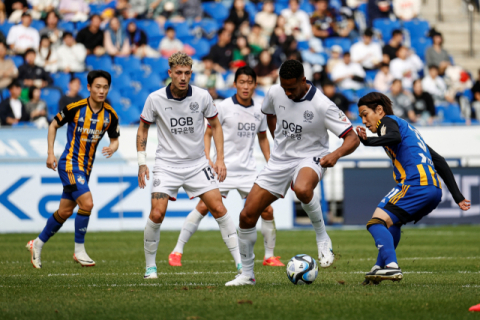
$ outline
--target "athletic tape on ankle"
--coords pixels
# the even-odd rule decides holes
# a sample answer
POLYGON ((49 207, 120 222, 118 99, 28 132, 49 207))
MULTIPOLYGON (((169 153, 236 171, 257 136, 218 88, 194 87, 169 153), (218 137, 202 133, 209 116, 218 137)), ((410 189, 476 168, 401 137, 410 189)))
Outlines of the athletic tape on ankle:
POLYGON ((67 220, 62 218, 62 216, 61 218, 58 212, 58 211, 59 210, 55 211, 53 215, 55 220, 59 223, 63 224, 63 223, 67 220))
POLYGON ((79 215, 88 216, 92 215, 91 214, 91 211, 88 211, 80 209, 79 208, 78 213, 79 215))
POLYGON ((386 227, 387 227, 387 223, 382 219, 378 218, 371 218, 373 219, 369 220, 367 224, 366 223, 367 230, 373 225, 377 224, 381 224, 385 226, 386 227))

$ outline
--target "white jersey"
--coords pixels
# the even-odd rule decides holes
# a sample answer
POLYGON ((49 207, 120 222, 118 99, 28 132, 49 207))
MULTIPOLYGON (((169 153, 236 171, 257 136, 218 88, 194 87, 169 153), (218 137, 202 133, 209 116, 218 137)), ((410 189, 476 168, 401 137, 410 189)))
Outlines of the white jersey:
POLYGON ((169 85, 150 94, 147 99, 141 115, 141 120, 148 124, 156 123, 157 127, 158 141, 158 146, 156 152, 156 164, 174 167, 189 167, 194 166, 198 163, 206 160, 204 149, 204 140, 205 122, 204 118, 210 119, 216 117, 218 113, 210 95, 206 90, 193 86, 189 85, 187 96, 181 99, 174 98, 169 85))
POLYGON ((283 89, 280 85, 273 85, 268 92, 263 102, 262 109, 263 113, 272 115, 276 115, 277 119, 273 151, 271 157, 272 159, 282 161, 296 160, 309 157, 322 157, 329 153, 329 141, 327 129, 342 139, 352 128, 350 121, 342 111, 330 100, 314 86, 311 82, 307 81, 310 86, 308 93, 301 100, 290 100, 286 95, 283 89))
POLYGON ((261 105, 252 99, 252 105, 246 107, 240 104, 235 95, 233 97, 226 99, 218 105, 218 115, 222 128, 224 136, 224 160, 227 170, 229 176, 248 175, 252 173, 256 173, 256 165, 253 153, 255 138, 258 133, 267 131, 267 124, 265 115, 261 111, 261 105))

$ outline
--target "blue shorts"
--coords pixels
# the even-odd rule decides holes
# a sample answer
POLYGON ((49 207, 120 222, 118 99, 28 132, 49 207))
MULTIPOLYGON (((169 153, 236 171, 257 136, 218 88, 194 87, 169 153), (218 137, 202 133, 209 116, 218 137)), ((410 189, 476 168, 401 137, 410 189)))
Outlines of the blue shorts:
POLYGON ((413 221, 417 222, 434 210, 440 202, 442 197, 442 190, 434 186, 414 186, 398 184, 396 187, 391 190, 379 204, 378 207, 384 210, 390 217, 394 224, 399 223, 404 224, 413 221))
POLYGON ((72 172, 70 173, 60 169, 58 169, 58 172, 63 185, 63 189, 62 198, 67 200, 76 201, 76 199, 85 193, 90 192, 89 185, 88 187, 89 176, 84 172, 80 171, 72 172))

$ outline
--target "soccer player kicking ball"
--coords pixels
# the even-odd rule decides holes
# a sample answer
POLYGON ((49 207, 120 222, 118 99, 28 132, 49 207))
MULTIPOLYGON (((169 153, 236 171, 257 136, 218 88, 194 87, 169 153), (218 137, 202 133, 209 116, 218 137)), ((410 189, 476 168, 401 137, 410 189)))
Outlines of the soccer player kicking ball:
MULTIPOLYGON (((256 74, 254 70, 246 66, 236 70, 234 85, 237 90, 236 94, 218 105, 218 118, 222 126, 225 142, 225 162, 228 172, 228 177, 219 186, 222 196, 226 198, 229 192, 236 189, 244 200, 252 188, 257 174, 255 160, 253 156, 254 138, 258 135, 260 147, 267 162, 270 157, 270 148, 266 133, 267 127, 266 118, 261 112, 261 106, 252 99, 256 85, 256 74)), ((174 266, 181 266, 181 260, 184 246, 196 231, 201 221, 209 211, 201 199, 196 208, 187 216, 178 239, 177 245, 169 256, 169 265, 174 266)), ((261 213, 262 221, 261 231, 264 238, 265 254, 263 264, 267 266, 285 266, 278 258, 274 256, 274 251, 276 236, 275 224, 273 218, 273 208, 269 206, 261 213)), ((208 127, 205 133, 205 152, 209 160, 212 130, 208 127)), ((234 259, 239 272, 242 266, 239 253, 234 259)))
POLYGON ((295 193, 309 217, 315 230, 320 266, 327 267, 333 263, 334 257, 331 240, 326 232, 319 200, 314 194, 314 190, 323 176, 327 167, 333 167, 340 157, 350 154, 359 146, 359 140, 345 114, 305 78, 303 66, 298 60, 286 60, 280 68, 280 85, 273 85, 265 97, 261 111, 267 115, 267 123, 274 139, 274 146, 271 158, 256 180, 254 185, 246 200, 245 206, 240 215, 240 223, 238 231, 243 268, 243 273, 225 285, 228 286, 255 285, 254 270, 254 246, 257 236, 255 225, 259 217, 266 207, 285 194, 291 185, 295 193), (333 152, 329 153, 329 138, 327 129, 344 140, 342 146, 333 152))
POLYGON ((105 102, 111 83, 111 76, 107 71, 96 70, 88 73, 87 79, 88 83, 87 87, 90 92, 90 97, 68 105, 62 111, 57 114, 48 129, 48 150, 47 167, 55 171, 58 163, 58 172, 63 185, 63 191, 59 208, 47 221, 46 226, 37 238, 28 242, 26 246, 31 253, 31 262, 35 268, 41 268, 41 253, 43 246, 62 226, 65 221, 73 214, 73 211, 78 204, 79 208, 75 221, 75 248, 73 259, 83 266, 95 266, 95 262, 86 253, 84 243, 90 216, 93 206, 92 195, 88 186, 89 179, 95 157, 96 149, 103 136, 107 131, 110 141, 110 146, 102 148, 102 154, 109 159, 117 150, 119 145, 118 136, 119 138, 118 116, 112 107, 105 102), (58 162, 54 154, 54 144, 58 128, 68 123, 67 142, 64 152, 58 162))
POLYGON ((434 210, 440 202, 442 196, 441 183, 437 174, 443 179, 459 207, 466 212, 470 207, 470 201, 464 198, 445 159, 428 146, 415 128, 402 119, 395 116, 392 110, 392 103, 388 97, 380 93, 372 92, 361 98, 358 103, 359 113, 363 123, 372 133, 377 133, 378 137, 367 137, 365 128, 358 126, 356 129, 362 143, 366 146, 382 146, 392 161, 394 169, 394 177, 398 185, 389 192, 376 208, 372 218, 367 224, 367 229, 371 234, 379 251, 377 261, 370 272, 366 273, 364 284, 377 284, 383 280, 399 281, 404 277, 398 264, 395 250, 400 240, 401 234, 401 226, 412 221, 417 222, 434 210))
POLYGON ((156 122, 159 146, 157 148, 155 164, 153 171, 153 183, 151 205, 151 211, 144 232, 144 246, 146 262, 146 268, 145 279, 157 278, 157 270, 155 260, 160 237, 160 227, 165 215, 169 199, 175 201, 179 187, 183 187, 190 198, 199 197, 203 201, 218 223, 224 241, 234 257, 238 255, 238 240, 233 220, 228 214, 223 204, 217 181, 214 173, 218 174, 218 181, 223 182, 226 176, 226 168, 224 163, 223 134, 216 108, 210 95, 207 91, 189 84, 192 73, 192 59, 184 53, 177 52, 168 59, 170 68, 168 72, 172 80, 171 84, 150 94, 146 101, 141 117, 141 121, 137 134, 137 148, 139 169, 138 178, 140 188, 144 188, 146 184, 145 177, 149 180, 149 171, 146 165, 146 148, 149 126, 156 122), (204 139, 205 123, 204 117, 210 124, 217 152, 217 160, 212 169, 205 155, 204 139))

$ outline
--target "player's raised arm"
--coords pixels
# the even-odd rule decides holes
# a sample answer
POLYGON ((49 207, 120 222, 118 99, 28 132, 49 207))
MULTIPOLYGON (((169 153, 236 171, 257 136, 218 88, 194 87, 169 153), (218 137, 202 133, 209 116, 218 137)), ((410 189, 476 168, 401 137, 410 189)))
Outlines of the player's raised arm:
POLYGON ((58 125, 57 121, 52 121, 48 129, 48 135, 47 139, 48 143, 48 152, 47 161, 46 163, 47 167, 55 171, 56 171, 57 164, 57 160, 54 154, 54 143, 56 138, 56 134, 59 127, 60 129, 60 125, 58 125))
POLYGON ((216 161, 214 165, 214 169, 218 176, 218 179, 221 183, 225 180, 227 172, 226 171, 226 167, 224 163, 224 145, 223 132, 220 121, 217 117, 207 119, 212 130, 212 134, 216 149, 216 161))
POLYGON ((210 126, 207 126, 204 136, 205 153, 206 157, 209 162, 210 166, 214 167, 214 165, 210 157, 211 143, 212 135, 212 128, 211 130, 210 126))

